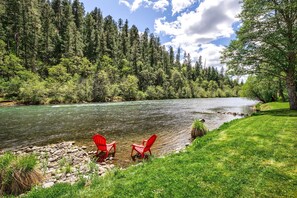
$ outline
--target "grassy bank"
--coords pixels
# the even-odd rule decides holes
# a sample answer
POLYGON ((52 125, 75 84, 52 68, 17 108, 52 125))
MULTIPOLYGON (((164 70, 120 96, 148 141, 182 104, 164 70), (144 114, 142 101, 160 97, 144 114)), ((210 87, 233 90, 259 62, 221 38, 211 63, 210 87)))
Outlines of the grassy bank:
POLYGON ((284 104, 271 103, 264 106, 269 111, 262 111, 250 117, 233 121, 222 126, 217 130, 210 132, 205 136, 195 140, 193 144, 183 152, 171 155, 164 158, 154 159, 138 166, 129 168, 125 170, 116 170, 102 178, 95 178, 89 183, 80 182, 75 185, 60 184, 48 189, 37 189, 30 192, 26 197, 149 197, 297 197, 297 112, 282 108, 284 104))

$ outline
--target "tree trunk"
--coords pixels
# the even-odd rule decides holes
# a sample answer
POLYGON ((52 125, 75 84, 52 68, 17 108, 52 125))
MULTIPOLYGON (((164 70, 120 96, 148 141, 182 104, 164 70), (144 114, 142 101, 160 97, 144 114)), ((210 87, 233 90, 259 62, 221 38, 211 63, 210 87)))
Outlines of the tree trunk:
POLYGON ((296 85, 295 76, 294 72, 294 68, 290 69, 289 69, 287 73, 286 80, 286 84, 288 92, 290 108, 292 110, 297 110, 297 102, 296 85))
POLYGON ((283 91, 284 91, 283 88, 282 79, 279 78, 279 94, 282 100, 282 102, 285 102, 286 101, 283 91))

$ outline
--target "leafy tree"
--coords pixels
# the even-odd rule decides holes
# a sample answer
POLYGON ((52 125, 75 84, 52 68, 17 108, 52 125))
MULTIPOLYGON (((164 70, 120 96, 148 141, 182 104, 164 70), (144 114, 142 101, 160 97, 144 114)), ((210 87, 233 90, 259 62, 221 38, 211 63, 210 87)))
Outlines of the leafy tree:
POLYGON ((46 82, 44 81, 40 81, 36 75, 36 78, 30 79, 24 82, 19 89, 20 90, 19 97, 21 101, 27 104, 45 104, 47 103, 46 98, 47 100, 48 91, 46 87, 46 82))
POLYGON ((146 90, 148 86, 150 86, 154 85, 154 84, 156 80, 156 75, 153 73, 147 70, 144 70, 140 72, 139 77, 139 84, 140 90, 144 91, 146 90))
POLYGON ((132 75, 128 75, 127 78, 124 79, 120 86, 120 88, 122 92, 122 94, 125 100, 135 100, 137 98, 138 86, 138 81, 137 77, 132 75))
POLYGON ((93 88, 94 89, 93 94, 94 94, 93 97, 95 102, 104 102, 109 100, 109 94, 110 96, 109 88, 110 84, 107 73, 105 71, 101 71, 95 75, 95 78, 93 88))
POLYGON ((297 51, 297 11, 297 1, 274 0, 270 1, 247 0, 243 0, 242 12, 239 16, 242 21, 242 25, 237 34, 237 39, 231 42, 228 48, 224 51, 222 60, 227 63, 230 71, 237 74, 247 73, 264 74, 267 76, 277 76, 285 79, 289 97, 290 109, 297 109, 296 79, 297 51))
POLYGON ((49 68, 48 73, 49 73, 49 77, 48 81, 50 82, 54 82, 65 83, 71 79, 71 75, 67 72, 67 68, 62 64, 58 64, 60 65, 52 66, 54 67, 49 68))
POLYGON ((184 81, 182 76, 181 73, 175 70, 174 69, 171 80, 173 88, 175 89, 175 92, 177 92, 182 88, 184 84, 183 81, 184 81))
POLYGON ((6 50, 5 49, 6 45, 1 39, 0 42, 0 73, 1 79, 5 81, 9 81, 10 79, 18 76, 20 71, 24 71, 26 69, 21 65, 22 61, 18 57, 13 54, 7 54, 6 50))
POLYGON ((250 76, 247 80, 245 84, 243 85, 241 94, 243 97, 247 97, 252 99, 256 99, 261 101, 265 103, 268 102, 272 102, 277 100, 278 85, 270 79, 259 79, 255 76, 250 76))

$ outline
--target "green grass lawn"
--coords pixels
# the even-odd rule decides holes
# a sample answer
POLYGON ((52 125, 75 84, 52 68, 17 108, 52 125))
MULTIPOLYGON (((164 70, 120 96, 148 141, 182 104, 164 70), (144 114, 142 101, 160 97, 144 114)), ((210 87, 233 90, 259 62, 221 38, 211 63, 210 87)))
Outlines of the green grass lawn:
POLYGON ((36 189, 27 194, 27 197, 297 197, 297 112, 281 108, 289 106, 284 103, 270 103, 263 106, 270 111, 263 111, 250 117, 233 121, 225 124, 218 129, 210 132, 205 136, 196 140, 183 152, 172 154, 163 158, 156 158, 140 165, 131 167, 125 170, 115 170, 101 178, 96 177, 89 183, 80 182, 72 186, 67 184, 60 184, 48 189, 36 189))
POLYGON ((260 108, 262 111, 272 110, 283 109, 289 109, 289 103, 287 102, 271 102, 273 103, 269 103, 263 104, 261 105, 260 108))

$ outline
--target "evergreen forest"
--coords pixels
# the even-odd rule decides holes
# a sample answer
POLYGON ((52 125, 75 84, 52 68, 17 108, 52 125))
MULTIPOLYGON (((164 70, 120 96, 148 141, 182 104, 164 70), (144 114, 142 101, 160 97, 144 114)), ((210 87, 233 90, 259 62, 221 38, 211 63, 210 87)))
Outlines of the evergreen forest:
POLYGON ((122 101, 152 99, 196 98, 205 97, 231 97, 238 96, 242 84, 228 76, 225 72, 203 62, 204 57, 199 57, 197 61, 193 61, 190 54, 180 48, 176 49, 170 46, 161 45, 160 38, 148 29, 141 31, 134 25, 130 25, 127 19, 114 20, 112 16, 104 16, 99 7, 87 14, 82 3, 78 0, 1 0, 0 6, 0 100, 12 100, 27 104, 48 104, 90 102, 122 101))

